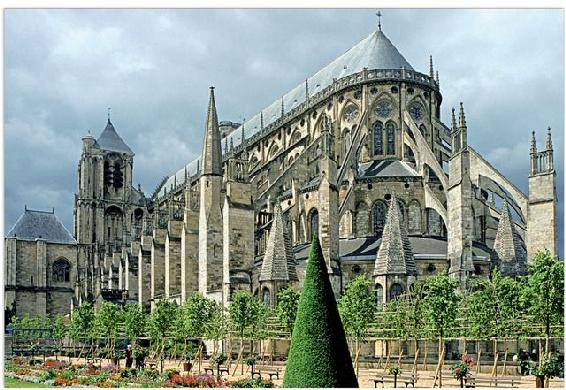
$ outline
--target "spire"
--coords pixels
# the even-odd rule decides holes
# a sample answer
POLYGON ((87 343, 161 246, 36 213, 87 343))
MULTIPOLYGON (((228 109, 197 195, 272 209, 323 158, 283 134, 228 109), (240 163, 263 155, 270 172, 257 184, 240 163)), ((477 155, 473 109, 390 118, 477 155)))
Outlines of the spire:
POLYGON ((222 175, 222 158, 221 137, 219 129, 215 102, 214 87, 210 87, 210 93, 205 132, 205 136, 202 155, 202 175, 222 175))
POLYGON ((501 210, 495 241, 493 248, 497 258, 498 265, 502 274, 507 275, 525 274, 527 269, 527 255, 525 245, 523 241, 516 230, 513 222, 511 216, 507 201, 506 199, 501 210))
POLYGON ((537 152, 536 139, 535 131, 532 131, 531 145, 530 149, 530 153, 533 154, 537 152))
POLYGON ((549 126, 547 130, 546 148, 546 150, 552 150, 553 148, 552 142, 551 127, 549 126))
POLYGON ((285 111, 284 110, 284 104, 283 95, 281 98, 281 116, 284 116, 285 111))
POLYGON ((436 81, 438 87, 439 85, 439 73, 437 69, 436 74, 436 81))
POLYGON ((269 281, 298 281, 294 257, 286 227, 283 220, 281 206, 277 201, 274 210, 274 216, 272 221, 261 269, 259 280, 260 282, 269 281))
POLYGON ((245 139, 245 119, 244 117, 242 121, 241 138, 241 144, 243 144, 245 139))
POLYGON ((459 128, 466 128, 466 122, 464 110, 463 102, 460 102, 459 120, 458 123, 459 128))
POLYGON ((391 274, 416 275, 416 267, 412 250, 406 231, 405 224, 401 219, 400 209, 396 198, 393 194, 387 214, 381 243, 376 256, 374 272, 374 276, 391 274))
POLYGON ((263 111, 260 111, 260 127, 262 131, 264 128, 264 122, 263 115, 263 111))
POLYGON ((433 59, 432 55, 430 55, 430 59, 429 72, 431 78, 434 78, 434 74, 433 59))
POLYGON ((452 108, 451 113, 451 129, 454 133, 455 130, 457 130, 457 126, 455 112, 455 108, 452 108))

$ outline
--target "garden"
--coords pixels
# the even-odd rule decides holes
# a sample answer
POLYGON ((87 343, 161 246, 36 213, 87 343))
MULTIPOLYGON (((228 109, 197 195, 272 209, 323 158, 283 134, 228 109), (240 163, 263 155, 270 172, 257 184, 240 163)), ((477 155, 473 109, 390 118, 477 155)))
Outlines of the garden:
POLYGON ((317 253, 312 249, 302 292, 290 287, 279 291, 276 306, 272 308, 265 305, 249 292, 236 291, 227 309, 196 292, 180 305, 168 300, 159 300, 151 313, 145 313, 136 305, 119 306, 105 301, 96 309, 85 302, 74 309, 71 317, 13 318, 7 328, 6 347, 11 356, 5 360, 4 378, 49 386, 146 387, 327 387, 345 384, 349 387, 374 387, 378 382, 399 385, 398 381, 438 386, 456 386, 470 384, 508 380, 531 385, 553 386, 552 377, 563 377, 564 271, 562 261, 541 251, 531 265, 529 276, 514 278, 504 277, 496 269, 489 278, 476 278, 464 292, 446 273, 415 282, 407 292, 385 304, 379 304, 372 281, 365 276, 359 276, 348 283, 340 299, 336 301, 324 272, 315 269, 317 253), (340 355, 352 357, 340 362, 329 362, 323 351, 343 351, 340 355), (340 372, 346 376, 328 378, 329 372, 340 372), (310 330, 315 329, 320 336, 315 341, 310 330), (340 363, 337 371, 326 366, 340 363), (336 344, 325 345, 329 338, 336 344))

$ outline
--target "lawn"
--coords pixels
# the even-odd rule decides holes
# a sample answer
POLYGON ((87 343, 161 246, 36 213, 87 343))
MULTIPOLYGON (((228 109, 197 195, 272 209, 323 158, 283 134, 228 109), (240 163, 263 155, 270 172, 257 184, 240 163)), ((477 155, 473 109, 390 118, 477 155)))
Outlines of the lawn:
POLYGON ((4 387, 7 388, 40 388, 53 387, 42 383, 35 383, 27 382, 15 379, 4 377, 4 387))

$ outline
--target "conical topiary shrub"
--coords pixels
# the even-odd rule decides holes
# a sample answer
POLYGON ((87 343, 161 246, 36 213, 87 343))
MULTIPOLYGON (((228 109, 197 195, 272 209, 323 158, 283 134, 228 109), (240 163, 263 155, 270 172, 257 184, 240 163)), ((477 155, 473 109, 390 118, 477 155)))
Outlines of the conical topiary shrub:
POLYGON ((297 388, 306 387, 358 387, 358 383, 353 367, 342 322, 339 316, 337 305, 332 289, 318 237, 313 237, 303 288, 300 299, 296 318, 292 334, 291 345, 283 383, 283 387, 293 387, 297 388))

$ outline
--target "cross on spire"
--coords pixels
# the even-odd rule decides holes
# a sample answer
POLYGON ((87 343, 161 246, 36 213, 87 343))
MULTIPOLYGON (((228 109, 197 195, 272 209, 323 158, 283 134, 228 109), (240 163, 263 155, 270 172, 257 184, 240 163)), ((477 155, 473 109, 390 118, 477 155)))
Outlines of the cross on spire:
POLYGON ((381 28, 381 18, 382 14, 381 11, 378 11, 376 14, 376 15, 378 18, 378 25, 379 31, 383 30, 381 28))
POLYGON ((109 107, 108 106, 107 111, 108 122, 110 122, 110 116, 111 108, 109 107))

